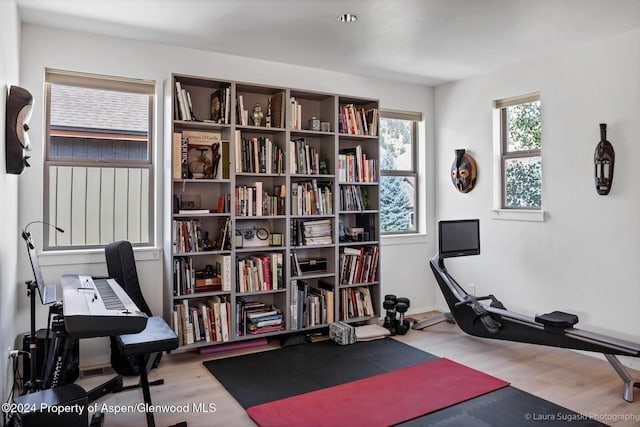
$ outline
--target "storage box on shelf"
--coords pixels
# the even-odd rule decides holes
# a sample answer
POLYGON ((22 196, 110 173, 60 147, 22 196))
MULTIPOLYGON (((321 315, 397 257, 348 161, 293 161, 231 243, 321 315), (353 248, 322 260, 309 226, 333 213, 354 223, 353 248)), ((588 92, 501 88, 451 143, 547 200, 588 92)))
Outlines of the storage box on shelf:
POLYGON ((378 269, 379 243, 377 232, 379 219, 377 101, 302 90, 267 86, 174 74, 166 84, 168 128, 165 136, 173 142, 166 163, 172 172, 166 205, 171 210, 170 223, 165 226, 168 272, 167 290, 174 328, 180 337, 182 350, 220 343, 322 328, 337 320, 353 322, 366 321, 379 315, 380 286, 378 269))

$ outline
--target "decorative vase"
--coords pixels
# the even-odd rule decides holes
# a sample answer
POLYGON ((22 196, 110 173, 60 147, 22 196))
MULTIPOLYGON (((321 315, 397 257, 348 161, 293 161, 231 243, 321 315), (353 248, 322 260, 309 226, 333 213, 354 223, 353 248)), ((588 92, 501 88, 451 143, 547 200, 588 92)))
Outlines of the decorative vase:
POLYGON ((261 109, 260 103, 256 103, 253 110, 252 115, 254 126, 260 126, 264 115, 261 109))

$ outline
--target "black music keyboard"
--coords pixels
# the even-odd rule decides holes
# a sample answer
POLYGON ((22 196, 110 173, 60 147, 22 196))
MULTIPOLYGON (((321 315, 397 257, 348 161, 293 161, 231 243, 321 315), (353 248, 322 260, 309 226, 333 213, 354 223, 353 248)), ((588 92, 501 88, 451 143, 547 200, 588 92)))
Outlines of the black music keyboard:
POLYGON ((138 333, 146 327, 147 315, 141 311, 114 279, 100 278, 94 278, 90 276, 66 274, 61 277, 61 286, 63 295, 63 311, 66 329, 69 334, 76 338, 85 338, 138 333))

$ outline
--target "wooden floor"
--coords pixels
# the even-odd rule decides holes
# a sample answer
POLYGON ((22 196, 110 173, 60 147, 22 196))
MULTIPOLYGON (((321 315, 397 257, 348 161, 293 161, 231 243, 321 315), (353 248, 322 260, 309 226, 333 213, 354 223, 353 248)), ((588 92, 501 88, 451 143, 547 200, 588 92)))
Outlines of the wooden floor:
MULTIPOLYGON (((476 338, 465 335, 454 324, 442 323, 421 331, 412 329, 407 335, 394 338, 420 349, 453 360, 510 382, 515 387, 616 427, 640 425, 640 391, 636 389, 636 401, 630 404, 622 399, 622 381, 606 361, 567 350, 540 346, 476 338)), ((221 354, 200 355, 193 353, 172 354, 164 356, 159 367, 151 372, 150 379, 164 378, 165 385, 152 387, 151 395, 154 407, 169 405, 180 413, 155 413, 157 426, 168 426, 181 421, 187 421, 189 427, 206 426, 254 426, 244 409, 237 403, 203 365, 203 361, 256 351, 268 351, 278 347, 276 343, 256 350, 246 350, 221 354)), ((106 396, 93 404, 106 412, 105 427, 146 426, 144 415, 136 406, 142 402, 142 391, 137 389, 106 396), (130 412, 116 414, 117 410, 130 412)), ((106 377, 93 377, 77 380, 78 384, 88 389, 103 381, 106 377)), ((640 372, 629 371, 635 379, 640 379, 640 372)), ((577 421, 566 425, 578 426, 577 421)))

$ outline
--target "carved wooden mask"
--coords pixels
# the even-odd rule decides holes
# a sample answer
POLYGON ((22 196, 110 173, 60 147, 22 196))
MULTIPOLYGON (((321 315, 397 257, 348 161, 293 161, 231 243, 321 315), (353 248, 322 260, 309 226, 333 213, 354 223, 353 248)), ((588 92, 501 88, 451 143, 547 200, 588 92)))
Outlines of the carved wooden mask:
POLYGON ((455 158, 451 170, 451 178, 454 185, 461 193, 468 193, 473 189, 477 178, 477 170, 475 161, 470 154, 466 153, 465 149, 455 149, 455 158))
POLYGON ((595 173, 595 179, 596 189, 599 195, 606 195, 610 192, 612 184, 614 170, 615 154, 613 147, 610 142, 606 140, 606 124, 600 124, 601 136, 601 141, 597 144, 594 155, 595 173))
POLYGON ((7 173, 16 174, 21 174, 25 166, 30 166, 27 161, 29 157, 25 155, 25 151, 31 151, 31 146, 27 133, 29 129, 28 123, 31 117, 33 99, 31 95, 27 90, 17 86, 10 86, 7 96, 6 107, 6 122, 5 126, 6 132, 6 169, 7 173))

